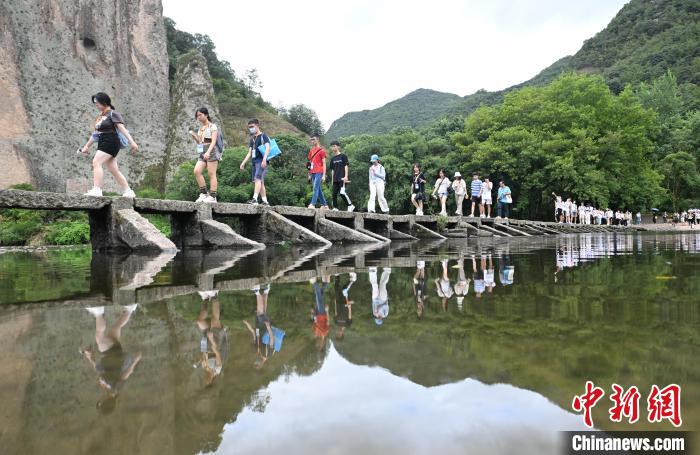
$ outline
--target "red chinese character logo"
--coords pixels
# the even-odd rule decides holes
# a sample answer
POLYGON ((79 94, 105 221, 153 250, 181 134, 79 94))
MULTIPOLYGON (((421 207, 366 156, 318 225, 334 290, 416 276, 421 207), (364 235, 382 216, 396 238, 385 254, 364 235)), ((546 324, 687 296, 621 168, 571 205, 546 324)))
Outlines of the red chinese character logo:
POLYGON ((578 396, 574 396, 572 404, 573 410, 577 412, 584 411, 584 422, 587 427, 592 428, 593 424, 591 410, 596 404, 605 394, 602 388, 595 387, 592 381, 586 381, 586 392, 582 395, 578 396))
POLYGON ((610 396, 610 400, 614 402, 614 406, 609 409, 610 419, 614 422, 621 422, 623 416, 628 418, 630 424, 635 423, 639 418, 639 402, 641 394, 636 386, 632 386, 625 392, 623 388, 617 384, 614 383, 612 386, 614 393, 610 396))
POLYGON ((682 422, 680 408, 681 387, 675 384, 671 384, 660 390, 657 385, 653 385, 647 400, 648 404, 648 422, 660 422, 664 419, 668 419, 675 427, 680 427, 682 422))

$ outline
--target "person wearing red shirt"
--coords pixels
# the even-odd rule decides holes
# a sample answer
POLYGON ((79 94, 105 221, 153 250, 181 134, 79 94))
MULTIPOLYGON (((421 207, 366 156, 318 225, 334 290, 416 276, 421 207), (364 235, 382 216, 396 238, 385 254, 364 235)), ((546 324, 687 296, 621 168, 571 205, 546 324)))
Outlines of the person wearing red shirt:
POLYGON ((314 335, 317 340, 317 349, 322 350, 325 348, 326 340, 330 330, 328 315, 329 306, 324 303, 324 294, 330 280, 330 276, 322 276, 321 284, 318 283, 317 278, 310 279, 310 283, 313 285, 315 302, 312 309, 313 329, 314 335))
POLYGON ((326 174, 326 162, 327 154, 324 148, 320 145, 320 141, 318 135, 312 135, 310 139, 311 148, 308 154, 308 168, 311 181, 313 188, 313 194, 308 208, 315 208, 317 201, 321 204, 321 209, 328 209, 328 204, 323 193, 322 186, 322 182, 325 182, 326 174))

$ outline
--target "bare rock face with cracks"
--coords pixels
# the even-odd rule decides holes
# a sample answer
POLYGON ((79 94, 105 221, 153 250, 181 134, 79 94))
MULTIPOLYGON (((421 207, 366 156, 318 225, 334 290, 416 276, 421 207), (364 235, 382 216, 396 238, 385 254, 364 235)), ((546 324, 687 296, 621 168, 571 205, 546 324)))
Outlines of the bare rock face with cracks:
POLYGON ((164 179, 158 186, 163 186, 176 170, 178 165, 186 161, 197 158, 195 145, 188 133, 189 130, 197 131, 201 125, 194 118, 195 111, 200 107, 204 107, 208 109, 211 120, 223 131, 223 123, 219 114, 212 83, 205 58, 195 49, 179 57, 176 68, 176 74, 171 89, 171 105, 166 153, 163 160, 163 173, 159 175, 164 179))
MULTIPOLYGON (((86 142, 97 114, 89 96, 101 90, 109 94, 116 109, 123 114, 126 125, 141 147, 135 156, 122 150, 119 164, 130 183, 138 185, 149 168, 164 166, 170 106, 166 39, 160 0, 80 0, 74 1, 4 0, 0 6, 0 105, 0 189, 15 183, 28 182, 43 190, 75 192, 87 190, 91 185, 91 167, 89 158, 76 155, 76 150, 86 142)), ((114 188, 114 180, 110 176, 104 180, 106 191, 114 188)))

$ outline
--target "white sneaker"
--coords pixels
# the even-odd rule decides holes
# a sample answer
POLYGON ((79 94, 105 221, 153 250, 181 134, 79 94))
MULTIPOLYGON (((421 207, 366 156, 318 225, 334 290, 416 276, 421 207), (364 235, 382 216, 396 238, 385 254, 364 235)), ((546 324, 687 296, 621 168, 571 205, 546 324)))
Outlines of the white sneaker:
POLYGON ((447 216, 447 213, 445 212, 440 212, 439 215, 442 216, 447 216))
POLYGON ((204 203, 217 203, 217 199, 211 196, 212 195, 207 195, 203 200, 204 203))
POLYGON ((96 317, 104 314, 104 306, 98 306, 94 307, 86 307, 85 310, 89 312, 91 314, 96 317))
POLYGON ((131 188, 130 188, 123 192, 122 197, 129 198, 135 198, 136 196, 134 192, 131 188))
POLYGON ((209 195, 206 193, 200 193, 200 194, 196 201, 194 202, 198 203, 203 202, 206 198, 209 195))
POLYGON ((482 215, 481 213, 480 218, 486 218, 486 217, 483 213, 482 215))
POLYGON ((340 211, 336 208, 333 208, 332 211, 336 211, 334 212, 340 211))
POLYGON ((93 187, 92 189, 85 193, 83 194, 87 196, 102 197, 102 192, 101 188, 93 187))
POLYGON ((349 212, 353 212, 355 208, 355 206, 354 205, 350 205, 349 207, 348 205, 347 211, 349 212))
POLYGON ((128 312, 131 313, 137 309, 138 305, 139 304, 135 303, 133 304, 127 305, 123 305, 123 309, 128 312))

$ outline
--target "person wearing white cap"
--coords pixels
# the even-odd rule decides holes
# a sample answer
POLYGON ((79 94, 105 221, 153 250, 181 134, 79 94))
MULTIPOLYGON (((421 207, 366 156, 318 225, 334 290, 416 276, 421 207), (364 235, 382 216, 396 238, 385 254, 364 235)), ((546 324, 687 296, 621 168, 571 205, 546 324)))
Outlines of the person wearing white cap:
POLYGON ((369 169, 369 184, 370 194, 367 206, 369 213, 375 213, 375 201, 378 199, 381 211, 386 214, 388 214, 389 210, 388 204, 384 196, 386 177, 386 173, 385 169, 381 163, 377 154, 373 154, 370 159, 371 165, 369 169))
POLYGON ((467 189, 466 182, 463 180, 460 172, 455 172, 454 177, 452 184, 452 188, 455 194, 457 208, 455 214, 460 216, 463 214, 462 207, 463 201, 467 193, 467 189))

